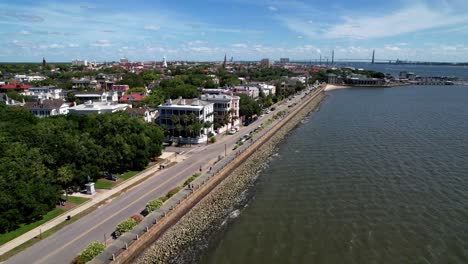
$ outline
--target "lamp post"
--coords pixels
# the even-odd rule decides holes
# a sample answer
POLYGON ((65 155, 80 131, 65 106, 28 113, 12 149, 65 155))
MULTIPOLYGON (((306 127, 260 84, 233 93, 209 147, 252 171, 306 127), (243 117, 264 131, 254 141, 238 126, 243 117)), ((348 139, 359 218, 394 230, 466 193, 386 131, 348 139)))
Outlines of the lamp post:
POLYGON ((181 144, 182 136, 179 136, 179 153, 181 153, 181 144))

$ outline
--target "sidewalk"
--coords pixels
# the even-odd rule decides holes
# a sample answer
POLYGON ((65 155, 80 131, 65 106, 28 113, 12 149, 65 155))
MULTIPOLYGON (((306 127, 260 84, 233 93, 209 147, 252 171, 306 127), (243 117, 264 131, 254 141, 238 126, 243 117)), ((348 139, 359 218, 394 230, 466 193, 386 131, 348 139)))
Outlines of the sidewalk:
MULTIPOLYGON (((66 212, 47 222, 0 246, 0 255, 2 255, 17 247, 33 238, 39 236, 42 231, 42 233, 66 221, 67 216, 73 217, 94 206, 97 205, 127 188, 151 176, 160 171, 159 166, 155 165, 143 171, 126 181, 112 189, 105 192, 97 192, 93 195, 87 195, 86 198, 91 198, 90 200, 71 210, 66 212)), ((164 153, 160 156, 166 157, 169 162, 180 162, 186 158, 181 155, 176 155, 164 153)))

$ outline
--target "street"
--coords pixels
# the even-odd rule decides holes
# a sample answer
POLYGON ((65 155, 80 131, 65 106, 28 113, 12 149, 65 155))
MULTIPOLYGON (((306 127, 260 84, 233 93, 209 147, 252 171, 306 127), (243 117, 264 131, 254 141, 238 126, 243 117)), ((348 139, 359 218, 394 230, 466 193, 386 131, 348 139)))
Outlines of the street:
POLYGON ((276 111, 267 114, 246 127, 242 127, 237 134, 222 137, 214 144, 206 145, 202 144, 190 150, 187 155, 187 159, 169 168, 165 169, 117 197, 112 199, 92 212, 73 223, 63 228, 52 235, 37 243, 7 260, 6 263, 24 264, 37 263, 68 263, 91 242, 96 240, 103 241, 106 236, 108 239, 118 224, 132 215, 140 213, 148 201, 163 196, 171 189, 182 184, 185 180, 202 167, 205 172, 220 155, 224 156, 226 146, 227 153, 231 153, 235 142, 243 135, 248 133, 279 111, 286 109, 288 105, 301 99, 301 95, 288 102, 276 107, 276 111))

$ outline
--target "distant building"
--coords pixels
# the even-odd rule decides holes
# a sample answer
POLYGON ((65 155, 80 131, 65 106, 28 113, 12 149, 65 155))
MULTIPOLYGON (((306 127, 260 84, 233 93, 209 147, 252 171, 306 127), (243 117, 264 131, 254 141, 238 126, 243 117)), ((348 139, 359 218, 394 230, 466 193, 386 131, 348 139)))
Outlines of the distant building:
POLYGON ((63 99, 64 95, 63 97, 62 89, 58 88, 54 86, 42 86, 40 87, 32 87, 30 88, 26 91, 22 93, 25 96, 27 96, 37 100, 46 99, 63 99))
POLYGON ((90 87, 91 81, 90 79, 86 78, 82 78, 78 79, 73 79, 71 80, 72 84, 72 88, 77 89, 83 88, 87 88, 90 87))
POLYGON ((384 79, 374 78, 370 78, 364 75, 360 74, 352 74, 348 76, 343 80, 345 84, 357 86, 381 86, 385 84, 385 80, 384 79))
POLYGON ((290 62, 290 59, 288 58, 280 58, 280 62, 281 64, 285 64, 290 62))
POLYGON ((24 106, 24 107, 28 108, 30 112, 36 116, 41 118, 45 117, 68 114, 69 110, 69 105, 65 102, 62 100, 40 100, 36 102, 26 102, 24 106))
POLYGON ((82 102, 88 101, 99 102, 117 102, 118 100, 118 96, 116 92, 83 92, 79 91, 74 93, 75 98, 80 100, 82 102))
POLYGON ((33 86, 27 85, 26 85, 14 82, 10 82, 10 83, 2 85, 0 85, 0 92, 4 92, 13 91, 23 92, 27 90, 33 86))
POLYGON ((328 74, 327 75, 327 83, 330 84, 338 84, 338 76, 336 74, 330 73, 328 74))
POLYGON ((163 58, 162 67, 167 68, 168 67, 165 55, 163 58))
POLYGON ((38 75, 15 75, 15 77, 14 77, 16 82, 20 82, 29 83, 35 81, 42 81, 46 79, 47 79, 47 77, 38 75))
POLYGON ((129 86, 127 85, 122 85, 114 84, 113 86, 112 84, 111 90, 117 92, 124 93, 128 91, 129 90, 129 86))
POLYGON ((158 112, 158 110, 144 107, 140 107, 138 108, 128 108, 125 110, 130 116, 134 117, 138 117, 143 118, 146 122, 150 123, 155 122, 158 112))
POLYGON ((269 85, 265 83, 261 83, 257 84, 257 87, 267 96, 271 94, 271 95, 275 95, 276 93, 276 86, 272 85, 269 85))
POLYGON ((120 111, 124 111, 127 109, 132 107, 131 105, 127 104, 120 104, 112 102, 96 102, 88 101, 83 104, 77 105, 74 106, 69 108, 69 113, 78 114, 97 114, 112 113, 120 111))
POLYGON ((263 67, 270 67, 271 65, 271 63, 269 59, 267 58, 265 58, 260 61, 260 66, 263 67))
POLYGON ((259 88, 255 86, 249 86, 246 85, 242 86, 234 86, 231 90, 232 93, 239 94, 244 94, 254 99, 258 98, 259 96, 259 88))
POLYGON ((177 140, 181 140, 181 143, 202 143, 208 141, 208 133, 213 132, 214 112, 214 104, 209 102, 203 101, 197 98, 189 99, 178 98, 174 100, 169 99, 163 104, 158 106, 159 114, 158 122, 161 126, 165 127, 170 134, 166 139, 177 138, 177 140), (187 124, 182 120, 183 116, 189 116, 194 115, 198 120, 202 124, 208 121, 212 124, 207 128, 203 128, 201 133, 197 135, 188 131, 187 127, 190 123, 187 124), (173 122, 173 116, 177 116, 179 121, 177 124, 173 122), (176 130, 176 129, 179 124, 182 128, 181 132, 176 130))
POLYGON ((124 64, 129 63, 129 61, 127 57, 124 57, 120 59, 120 63, 124 64))
POLYGON ((75 66, 86 66, 84 67, 88 66, 88 62, 87 60, 83 60, 75 59, 76 60, 72 60, 72 65, 75 66))
POLYGON ((131 103, 129 104, 137 103, 141 102, 144 97, 145 97, 144 94, 140 93, 132 93, 130 94, 126 94, 121 97, 119 101, 122 103, 131 103))

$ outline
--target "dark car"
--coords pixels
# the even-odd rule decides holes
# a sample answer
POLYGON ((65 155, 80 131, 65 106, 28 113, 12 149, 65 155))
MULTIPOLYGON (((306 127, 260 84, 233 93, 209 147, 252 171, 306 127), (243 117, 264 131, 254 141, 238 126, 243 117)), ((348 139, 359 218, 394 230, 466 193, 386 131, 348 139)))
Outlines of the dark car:
POLYGON ((118 179, 118 177, 114 174, 107 172, 105 174, 105 179, 115 181, 119 180, 118 179))

